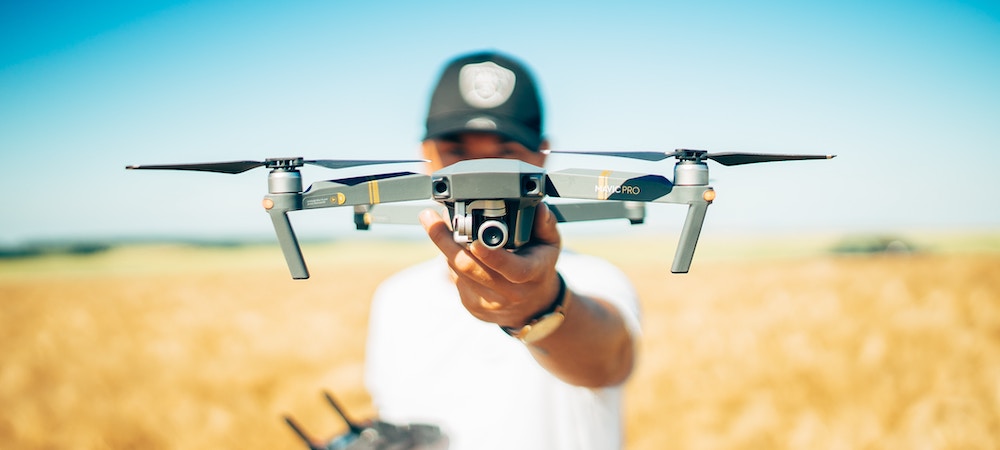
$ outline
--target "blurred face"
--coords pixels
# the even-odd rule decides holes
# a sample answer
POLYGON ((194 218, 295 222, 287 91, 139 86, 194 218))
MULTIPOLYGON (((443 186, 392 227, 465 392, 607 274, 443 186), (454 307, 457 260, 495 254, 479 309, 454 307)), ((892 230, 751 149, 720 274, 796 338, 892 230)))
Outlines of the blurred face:
MULTIPOLYGON (((488 158, 494 158, 517 159, 540 167, 544 165, 545 153, 531 151, 519 143, 496 134, 484 132, 466 132, 440 138, 425 140, 422 145, 424 158, 430 161, 428 165, 429 171, 432 172, 462 160, 488 158)), ((547 149, 547 143, 543 142, 539 150, 547 149)))

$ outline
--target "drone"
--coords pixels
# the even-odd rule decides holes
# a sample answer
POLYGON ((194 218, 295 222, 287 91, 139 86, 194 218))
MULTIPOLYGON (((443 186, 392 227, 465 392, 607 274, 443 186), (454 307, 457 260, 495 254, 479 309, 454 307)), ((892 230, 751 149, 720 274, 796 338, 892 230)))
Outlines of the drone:
POLYGON ((530 243, 535 210, 547 197, 580 200, 574 203, 546 203, 559 222, 568 222, 625 218, 632 224, 644 223, 646 203, 666 203, 688 205, 687 213, 678 241, 671 268, 671 273, 688 273, 708 207, 716 199, 716 192, 709 184, 708 160, 727 166, 779 161, 831 159, 837 155, 726 152, 712 153, 705 150, 679 149, 671 152, 561 151, 545 150, 550 153, 621 157, 655 162, 675 158, 672 180, 661 174, 588 169, 567 169, 552 171, 514 159, 485 158, 461 161, 428 174, 401 171, 314 182, 304 191, 300 168, 308 164, 332 169, 387 164, 426 162, 422 160, 306 160, 301 157, 269 158, 262 161, 247 161, 125 166, 130 170, 180 170, 238 174, 259 167, 268 168, 268 191, 261 204, 269 215, 292 278, 307 279, 309 274, 297 239, 288 216, 288 212, 335 207, 353 206, 356 229, 367 230, 372 223, 416 223, 414 211, 401 209, 395 213, 379 214, 374 209, 396 203, 434 200, 447 211, 456 242, 468 244, 479 239, 487 247, 514 250, 530 243))

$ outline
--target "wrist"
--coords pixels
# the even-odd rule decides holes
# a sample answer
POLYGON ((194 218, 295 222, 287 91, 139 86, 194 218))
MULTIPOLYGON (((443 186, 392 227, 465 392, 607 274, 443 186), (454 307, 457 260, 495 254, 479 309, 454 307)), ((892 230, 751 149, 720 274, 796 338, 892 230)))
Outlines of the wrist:
POLYGON ((501 326, 499 327, 509 335, 517 338, 526 343, 533 343, 546 337, 558 329, 562 324, 565 318, 566 300, 568 290, 565 282, 562 276, 557 271, 558 289, 556 296, 545 309, 528 319, 525 325, 518 327, 511 327, 501 326))

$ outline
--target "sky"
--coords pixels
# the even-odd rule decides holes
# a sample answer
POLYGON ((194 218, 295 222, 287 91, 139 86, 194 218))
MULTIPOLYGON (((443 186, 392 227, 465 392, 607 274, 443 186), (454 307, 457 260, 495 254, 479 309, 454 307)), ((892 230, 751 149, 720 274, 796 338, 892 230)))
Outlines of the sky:
MULTIPOLYGON (((125 170, 125 165, 239 160, 291 156, 320 159, 392 159, 417 157, 430 90, 444 62, 459 54, 488 48, 511 54, 528 64, 537 77, 546 106, 546 133, 555 150, 672 150, 676 148, 758 152, 837 154, 836 159, 727 167, 711 163, 711 182, 718 194, 705 223, 705 233, 887 233, 926 230, 1000 230, 1000 20, 1000 5, 988 2, 936 1, 614 1, 397 2, 381 1, 172 1, 70 2, 44 1, 0 3, 0 151, 5 167, 0 186, 8 195, 0 216, 0 246, 47 240, 170 237, 215 239, 273 237, 270 221, 259 205, 267 189, 265 168, 237 175, 125 170)), ((321 239, 355 233, 346 208, 291 213, 301 239, 321 239)), ((672 161, 645 163, 615 158, 554 155, 548 161, 548 170, 576 167, 671 175, 672 161)), ((682 205, 649 205, 644 229, 676 233, 684 218, 682 205)), ((336 171, 310 167, 302 170, 307 183, 383 170, 336 171)), ((609 222, 563 227, 611 235, 630 232, 629 225, 609 222)), ((417 164, 390 170, 421 170, 417 164)))

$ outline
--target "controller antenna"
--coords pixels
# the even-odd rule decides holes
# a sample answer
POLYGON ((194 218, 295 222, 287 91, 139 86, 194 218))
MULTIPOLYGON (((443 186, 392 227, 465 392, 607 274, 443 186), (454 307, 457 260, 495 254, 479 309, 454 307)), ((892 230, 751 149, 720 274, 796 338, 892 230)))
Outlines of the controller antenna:
POLYGON ((324 396, 331 406, 344 421, 348 426, 351 434, 360 435, 362 431, 364 431, 365 427, 359 425, 350 419, 329 392, 324 391, 324 396))
POLYGON ((314 440, 289 416, 285 415, 284 418, 285 421, 307 446, 308 446, 309 450, 324 450, 324 448, 316 444, 314 440))

